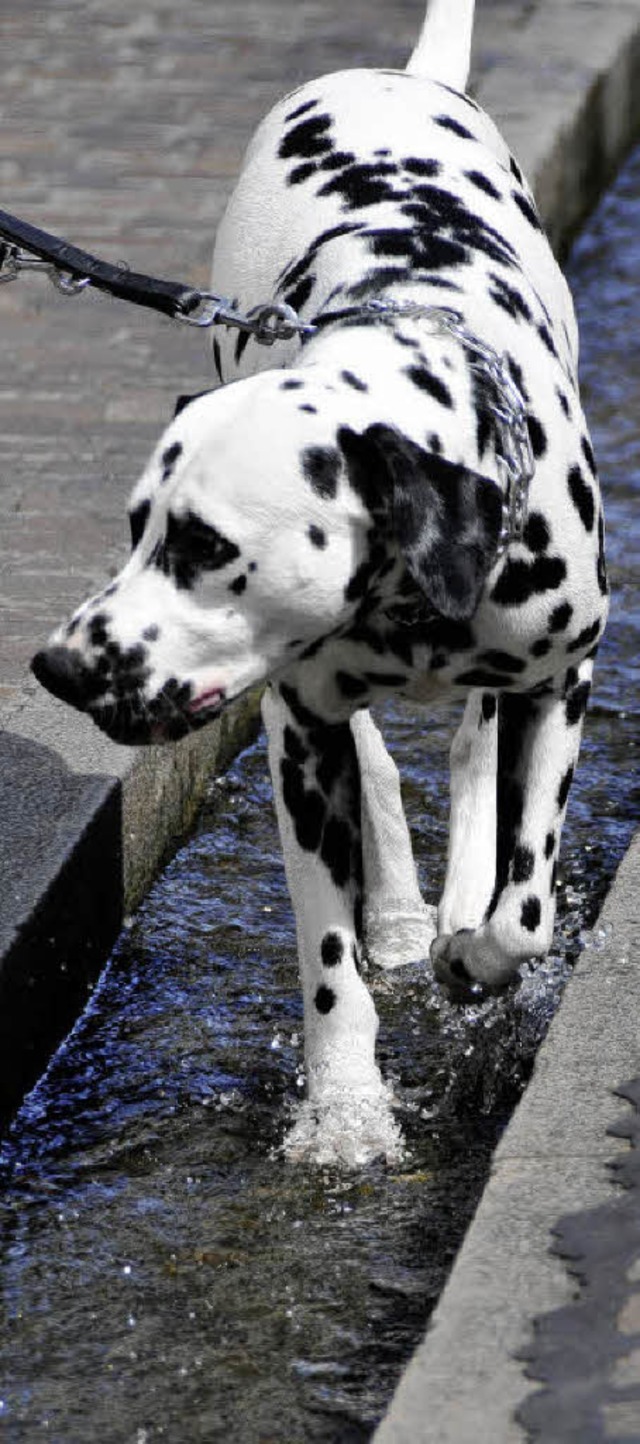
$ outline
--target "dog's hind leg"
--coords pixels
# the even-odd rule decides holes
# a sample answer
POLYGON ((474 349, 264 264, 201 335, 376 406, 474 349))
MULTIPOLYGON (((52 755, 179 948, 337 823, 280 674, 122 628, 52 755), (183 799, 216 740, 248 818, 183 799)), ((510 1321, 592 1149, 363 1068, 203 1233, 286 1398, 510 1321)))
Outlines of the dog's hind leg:
POLYGON ((380 1154, 396 1158, 401 1151, 400 1136, 390 1112, 388 1095, 374 1058, 378 1021, 371 995, 361 976, 362 850, 360 810, 360 777, 355 743, 349 722, 332 725, 308 711, 293 687, 283 683, 267 689, 263 702, 275 799, 288 883, 295 912, 305 1020, 305 1057, 308 1099, 284 1145, 290 1156, 360 1164, 380 1154))
POLYGON ((559 691, 541 696, 503 693, 500 700, 498 739, 498 777, 496 882, 492 899, 481 926, 438 938, 431 948, 436 977, 453 991, 463 994, 474 981, 498 988, 506 983, 524 959, 542 956, 551 945, 555 910, 555 865, 570 785, 577 758, 593 663, 588 657, 576 668, 570 668, 559 691))
POLYGON ((369 712, 361 709, 350 720, 357 751, 361 782, 361 810, 364 880, 364 939, 367 956, 376 965, 388 968, 427 958, 436 933, 435 908, 425 905, 420 892, 409 832, 403 808, 398 771, 369 712))
POLYGON ((474 690, 469 695, 461 722, 452 742, 450 757, 450 816, 447 867, 444 889, 438 912, 438 930, 440 934, 452 934, 461 929, 476 929, 484 918, 494 890, 496 870, 498 729, 497 722, 497 699, 494 695, 474 690))

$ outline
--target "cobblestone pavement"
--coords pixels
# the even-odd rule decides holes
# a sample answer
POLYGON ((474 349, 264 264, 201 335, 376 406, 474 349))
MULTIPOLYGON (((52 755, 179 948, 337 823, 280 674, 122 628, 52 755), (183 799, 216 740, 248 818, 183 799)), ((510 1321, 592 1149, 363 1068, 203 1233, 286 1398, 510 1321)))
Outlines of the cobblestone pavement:
MULTIPOLYGON (((405 63, 423 20, 423 0, 298 0, 149 0, 143 8, 124 0, 56 0, 56 5, 1 0, 0 20, 3 54, 0 168, 2 206, 113 261, 124 259, 135 269, 206 285, 215 229, 253 127, 275 98, 316 73, 352 66, 405 63)), ((199 390, 212 376, 203 335, 95 294, 72 300, 61 297, 41 278, 29 277, 0 289, 0 463, 2 522, 0 530, 0 717, 7 723, 36 687, 27 673, 28 659, 56 622, 121 563, 125 539, 124 498, 179 391, 199 390)), ((479 0, 476 76, 505 60, 514 32, 535 6, 525 0, 479 0)))

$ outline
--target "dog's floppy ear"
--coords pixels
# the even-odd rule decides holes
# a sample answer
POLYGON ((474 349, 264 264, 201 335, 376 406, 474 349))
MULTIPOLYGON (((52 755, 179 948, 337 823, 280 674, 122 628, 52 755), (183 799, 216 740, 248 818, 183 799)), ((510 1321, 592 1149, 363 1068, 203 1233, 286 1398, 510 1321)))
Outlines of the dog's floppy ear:
POLYGON ((375 518, 385 517, 403 553, 408 570, 433 607, 443 616, 458 620, 471 618, 479 602, 484 582, 495 558, 502 525, 502 495, 496 482, 434 453, 425 451, 398 430, 384 424, 374 424, 360 436, 348 428, 341 428, 338 438, 349 467, 350 480, 375 518))

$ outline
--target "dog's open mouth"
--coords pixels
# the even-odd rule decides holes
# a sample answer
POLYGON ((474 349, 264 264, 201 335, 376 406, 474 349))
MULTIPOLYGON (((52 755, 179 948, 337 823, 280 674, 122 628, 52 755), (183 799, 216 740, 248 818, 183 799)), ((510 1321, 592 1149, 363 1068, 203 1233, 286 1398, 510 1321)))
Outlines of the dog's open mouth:
POLYGON ((211 722, 220 713, 226 698, 225 690, 219 687, 207 689, 194 697, 189 696, 189 684, 174 692, 169 683, 157 697, 147 704, 132 696, 113 702, 101 702, 90 706, 88 710, 95 724, 114 741, 127 745, 145 745, 176 741, 211 722))
POLYGON ((226 700, 226 692, 224 688, 218 686, 209 688, 192 698, 188 706, 189 715, 199 716, 204 713, 213 714, 218 712, 226 700))

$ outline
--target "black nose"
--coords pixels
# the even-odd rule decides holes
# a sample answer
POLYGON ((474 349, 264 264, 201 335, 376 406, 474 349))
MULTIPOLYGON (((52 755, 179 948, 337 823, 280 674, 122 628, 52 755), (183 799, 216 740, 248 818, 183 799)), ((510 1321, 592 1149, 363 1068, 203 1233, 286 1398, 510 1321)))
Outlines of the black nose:
POLYGON ((103 687, 96 684, 97 680, 91 670, 85 666, 77 652, 62 646, 52 646, 37 653, 32 660, 31 669, 38 681, 56 697, 83 711, 89 703, 103 687))

